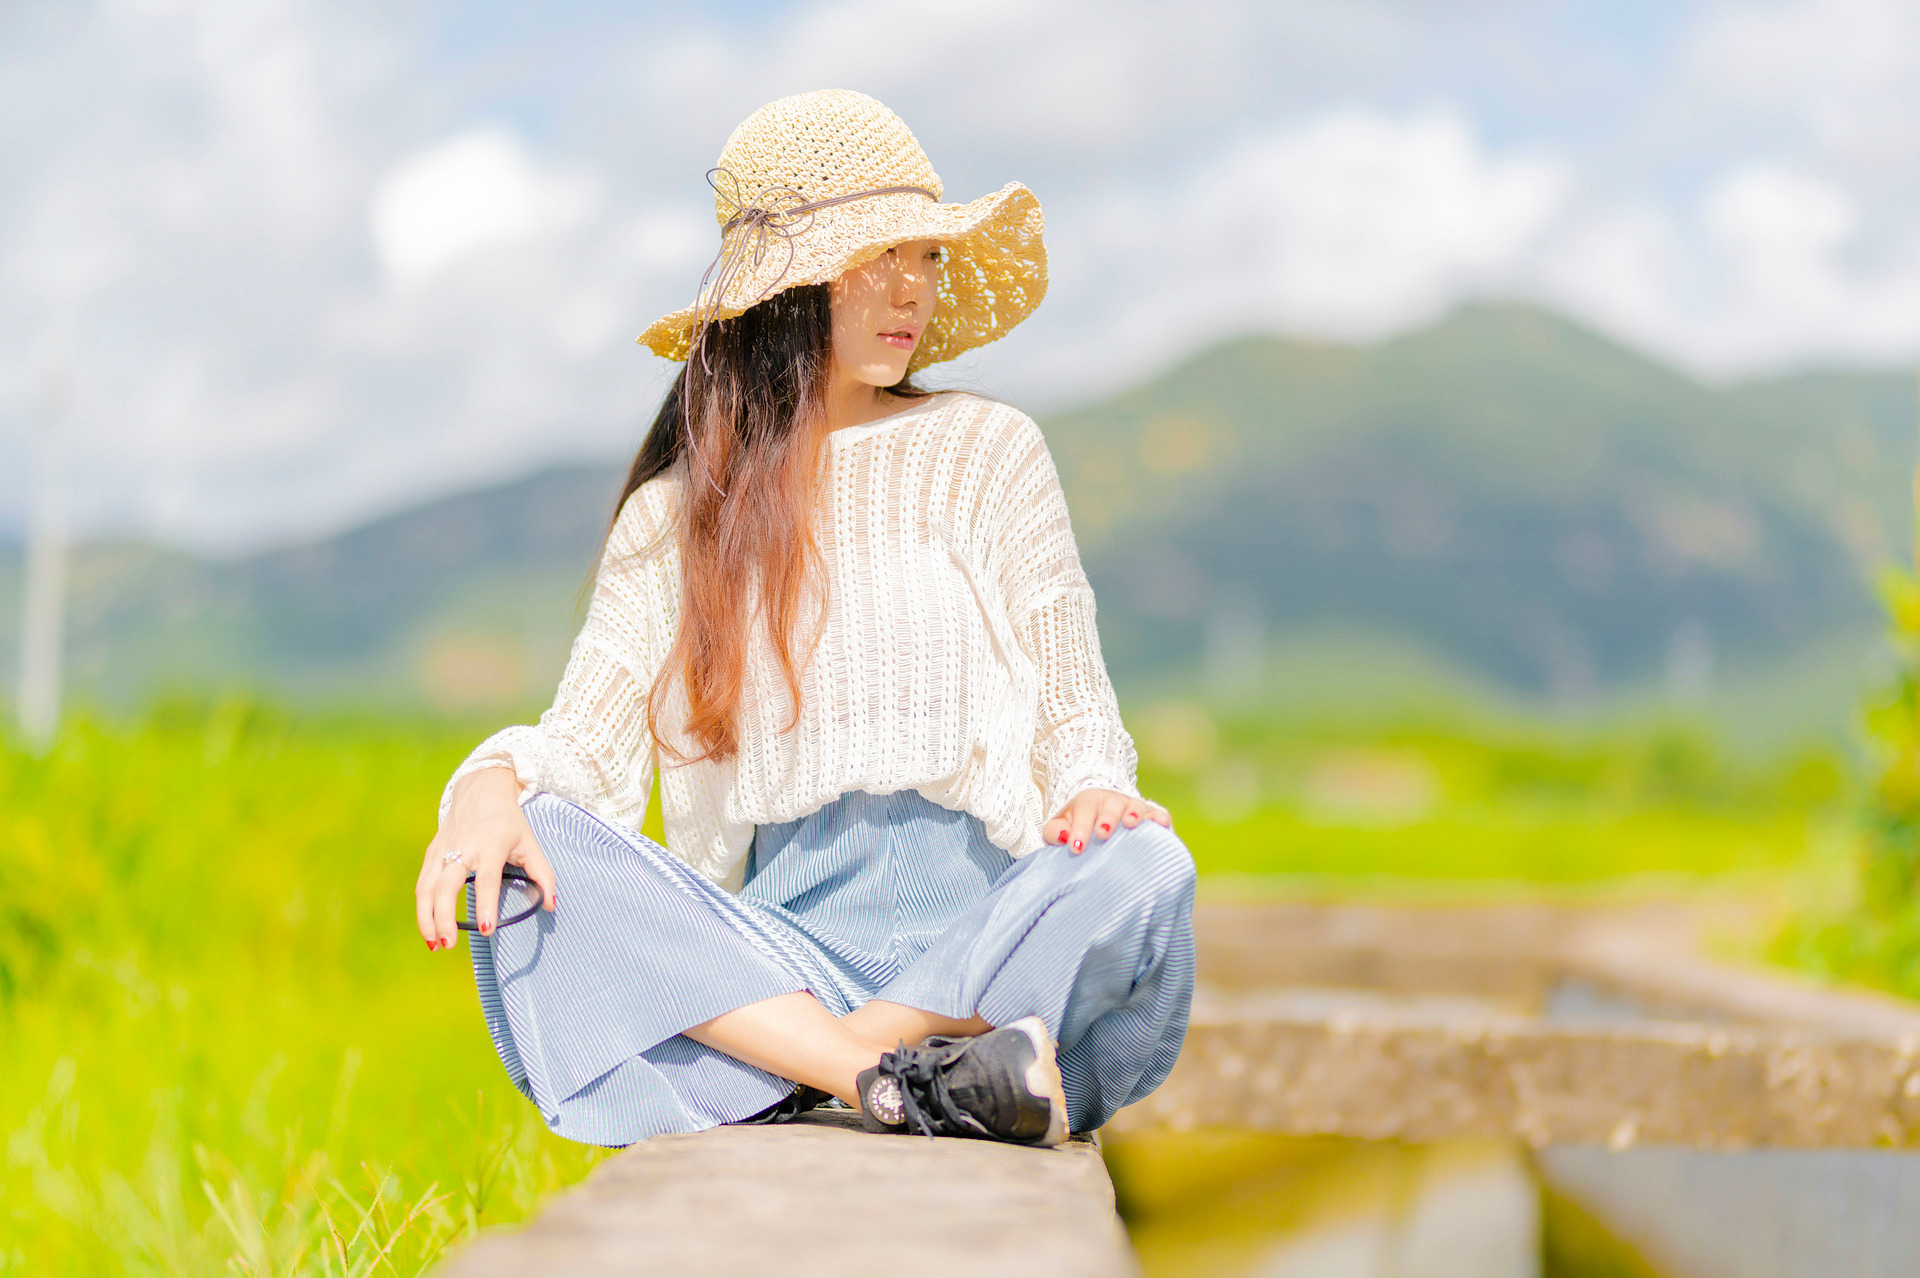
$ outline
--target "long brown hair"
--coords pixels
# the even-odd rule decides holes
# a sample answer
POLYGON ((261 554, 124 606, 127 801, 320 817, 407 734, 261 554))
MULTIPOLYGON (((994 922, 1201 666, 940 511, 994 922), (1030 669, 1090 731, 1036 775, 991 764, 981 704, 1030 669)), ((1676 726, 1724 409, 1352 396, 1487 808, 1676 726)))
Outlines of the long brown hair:
MULTIPOLYGON (((793 641, 808 579, 820 562, 815 533, 816 483, 825 437, 825 401, 833 342, 829 287, 824 284, 790 287, 733 318, 713 323, 665 397, 628 473, 613 516, 644 483, 678 465, 683 468, 681 522, 682 603, 677 637, 648 694, 648 729, 664 751, 684 761, 723 760, 738 752, 737 718, 755 602, 781 666, 794 711, 783 732, 798 723, 802 660, 795 661, 793 641), (676 674, 683 679, 689 710, 685 733, 703 752, 690 758, 662 739, 655 711, 661 691, 676 674)), ((926 395, 905 378, 890 391, 908 398, 926 395)))

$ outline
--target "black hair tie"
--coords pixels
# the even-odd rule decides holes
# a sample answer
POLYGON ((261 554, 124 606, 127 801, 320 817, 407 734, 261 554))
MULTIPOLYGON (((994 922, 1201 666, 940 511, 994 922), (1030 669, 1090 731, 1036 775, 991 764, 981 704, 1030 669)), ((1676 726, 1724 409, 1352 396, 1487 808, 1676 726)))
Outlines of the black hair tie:
MULTIPOLYGON (((527 884, 532 887, 538 899, 530 906, 521 912, 501 920, 497 927, 505 927, 528 919, 538 912, 544 903, 545 895, 543 889, 523 870, 514 866, 504 866, 501 873, 502 885, 510 882, 527 884)), ((461 931, 480 931, 476 921, 460 920, 456 925, 461 931)), ((471 885, 476 883, 477 875, 470 872, 466 877, 466 884, 471 885)))

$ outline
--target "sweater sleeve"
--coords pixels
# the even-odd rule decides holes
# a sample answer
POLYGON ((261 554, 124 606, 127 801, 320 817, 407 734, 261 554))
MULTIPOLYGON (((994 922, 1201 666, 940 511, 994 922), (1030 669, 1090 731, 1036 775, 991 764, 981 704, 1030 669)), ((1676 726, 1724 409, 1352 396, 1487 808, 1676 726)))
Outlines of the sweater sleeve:
POLYGON ((646 723, 646 699, 659 664, 663 636, 670 635, 679 600, 663 599, 652 557, 663 512, 644 490, 629 500, 610 536, 599 567, 589 613, 575 641, 553 704, 535 724, 508 727, 483 741, 456 770, 442 793, 439 818, 447 818, 455 783, 468 774, 491 767, 511 767, 521 785, 523 799, 548 791, 636 830, 643 823, 651 789, 655 747, 646 723))
POLYGON ((1038 706, 1032 765, 1048 819, 1085 789, 1102 788, 1137 796, 1135 747, 1122 721, 1100 649, 1093 592, 1080 562, 1058 473, 1038 427, 1021 415, 1018 428, 1006 438, 1005 478, 992 492, 998 577, 1014 637, 1036 671, 1038 706))

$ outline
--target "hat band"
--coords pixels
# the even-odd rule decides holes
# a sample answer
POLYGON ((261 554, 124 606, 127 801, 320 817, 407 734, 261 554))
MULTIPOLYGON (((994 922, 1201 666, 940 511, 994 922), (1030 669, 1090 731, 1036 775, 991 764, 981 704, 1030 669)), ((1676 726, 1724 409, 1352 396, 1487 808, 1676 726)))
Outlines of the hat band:
MULTIPOLYGON (((826 208, 883 195, 917 193, 937 202, 939 196, 925 188, 908 185, 883 187, 811 201, 799 189, 785 185, 767 186, 751 197, 743 196, 736 178, 728 169, 716 167, 705 174, 710 187, 735 211, 723 226, 721 247, 699 281, 688 360, 699 358, 704 372, 712 373, 703 349, 706 332, 723 305, 727 293, 743 271, 758 271, 776 239, 784 244, 787 258, 768 284, 746 306, 750 308, 777 290, 787 277, 797 254, 794 240, 812 227, 815 213, 826 208)), ((724 494, 694 446, 692 424, 683 405, 683 419, 688 445, 714 490, 724 494)))
POLYGON ((812 228, 815 214, 822 209, 878 196, 894 194, 920 194, 937 201, 935 193, 919 186, 890 186, 810 201, 795 187, 780 185, 765 187, 752 197, 744 196, 732 172, 716 166, 705 176, 718 197, 732 207, 734 213, 722 227, 722 242, 718 253, 701 278, 694 316, 693 349, 698 349, 706 326, 713 321, 741 270, 758 271, 776 238, 786 246, 786 261, 763 290, 745 305, 752 306, 776 291, 786 278, 796 256, 795 238, 812 228))

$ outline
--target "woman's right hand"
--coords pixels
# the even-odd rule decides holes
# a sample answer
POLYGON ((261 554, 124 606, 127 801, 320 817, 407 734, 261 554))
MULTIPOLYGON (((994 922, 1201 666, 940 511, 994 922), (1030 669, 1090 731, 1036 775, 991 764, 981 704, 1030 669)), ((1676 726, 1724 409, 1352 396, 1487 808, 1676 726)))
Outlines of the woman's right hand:
POLYGON ((450 949, 458 935, 456 906, 468 872, 475 874, 477 920, 481 934, 490 936, 498 922, 502 869, 509 864, 522 868, 542 892, 545 910, 557 909, 557 881, 519 805, 519 782, 512 767, 490 767, 466 775, 455 787, 447 818, 426 849, 416 888, 416 922, 429 950, 450 949), (446 859, 457 850, 461 855, 459 860, 446 859))

